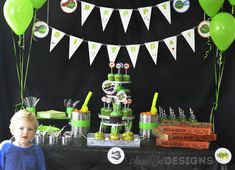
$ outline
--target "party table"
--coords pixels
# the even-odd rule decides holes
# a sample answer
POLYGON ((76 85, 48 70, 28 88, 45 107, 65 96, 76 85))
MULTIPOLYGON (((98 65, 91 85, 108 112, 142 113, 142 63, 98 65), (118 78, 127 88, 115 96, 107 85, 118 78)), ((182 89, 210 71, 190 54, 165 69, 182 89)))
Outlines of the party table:
POLYGON ((107 158, 107 154, 110 148, 88 147, 86 144, 86 139, 83 137, 72 140, 74 141, 69 145, 60 145, 62 144, 52 145, 46 144, 40 145, 44 151, 46 162, 47 170, 110 170, 122 170, 137 169, 143 170, 147 169, 150 170, 154 169, 163 170, 199 170, 209 169, 214 170, 227 168, 220 165, 214 158, 214 153, 216 149, 216 145, 212 143, 209 150, 204 150, 189 149, 179 148, 169 148, 159 147, 155 145, 154 139, 146 139, 141 141, 141 147, 137 148, 122 148, 125 154, 125 158, 122 163, 117 165, 111 164, 107 158))

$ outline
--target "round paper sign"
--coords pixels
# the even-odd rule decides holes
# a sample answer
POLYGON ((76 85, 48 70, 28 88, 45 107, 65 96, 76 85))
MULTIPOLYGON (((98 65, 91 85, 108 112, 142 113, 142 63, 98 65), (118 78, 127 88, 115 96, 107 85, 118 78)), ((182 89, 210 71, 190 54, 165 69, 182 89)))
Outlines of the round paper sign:
POLYGON ((216 161, 220 163, 221 164, 227 164, 231 161, 232 157, 232 155, 230 151, 226 148, 218 148, 215 153, 215 155, 214 153, 216 161))
POLYGON ((42 21, 40 21, 36 22, 33 26, 33 32, 34 36, 39 38, 43 38, 47 36, 49 32, 49 28, 47 24, 48 23, 46 23, 42 21))
POLYGON ((102 88, 105 93, 111 95, 111 94, 115 93, 115 87, 116 85, 114 81, 106 80, 102 83, 102 88))
POLYGON ((60 6, 63 12, 64 11, 66 13, 70 13, 74 12, 77 8, 77 1, 75 0, 61 0, 60 5, 60 6))
POLYGON ((174 0, 173 3, 173 8, 174 8, 176 12, 183 13, 187 11, 189 9, 190 5, 190 1, 188 0, 174 0))
POLYGON ((110 162, 110 163, 118 165, 116 164, 118 164, 122 163, 125 157, 124 151, 119 147, 114 147, 110 149, 107 154, 107 157, 110 162))
POLYGON ((206 38, 210 37, 209 26, 210 26, 210 22, 205 20, 206 21, 202 21, 198 26, 198 32, 201 37, 206 38))

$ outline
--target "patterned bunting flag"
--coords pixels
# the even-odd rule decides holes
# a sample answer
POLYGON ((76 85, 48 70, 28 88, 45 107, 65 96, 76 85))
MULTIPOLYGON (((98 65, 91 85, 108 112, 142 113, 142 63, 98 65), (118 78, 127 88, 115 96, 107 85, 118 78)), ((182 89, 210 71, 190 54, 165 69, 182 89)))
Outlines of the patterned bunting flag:
POLYGON ((195 53, 195 29, 193 28, 185 31, 184 31, 181 33, 190 46, 195 53))
POLYGON ((83 41, 82 39, 75 37, 71 35, 68 37, 70 37, 69 44, 69 60, 71 58, 74 53, 81 44, 83 41))
POLYGON ((113 10, 112 8, 100 7, 100 12, 102 27, 103 31, 104 31, 109 20, 112 14, 113 10))
POLYGON ((107 49, 110 63, 111 62, 115 62, 117 56, 121 46, 115 45, 107 45, 107 49))
POLYGON ((132 15, 133 9, 119 9, 119 12, 123 26, 125 33, 126 33, 129 23, 130 19, 132 15))
POLYGON ((145 7, 141 8, 138 8, 138 10, 147 28, 149 31, 149 27, 151 18, 152 7, 145 7))
POLYGON ((171 14, 170 1, 166 1, 166 2, 161 3, 157 5, 157 6, 162 13, 163 14, 170 24, 171 24, 171 14))
POLYGON ((100 49, 102 44, 100 43, 89 41, 88 42, 89 57, 90 63, 91 66, 96 56, 100 49))
POLYGON ((82 15, 81 21, 81 25, 83 25, 90 14, 95 6, 95 5, 85 2, 81 1, 81 12, 82 10, 81 17, 82 15))
POLYGON ((140 46, 139 44, 135 45, 126 45, 127 50, 129 55, 134 68, 135 68, 135 67, 137 60, 138 55, 140 46))
POLYGON ((164 39, 164 41, 170 51, 176 61, 177 47, 177 38, 178 37, 174 36, 172 37, 171 37, 164 39))
POLYGON ((54 28, 52 28, 51 38, 50 47, 50 52, 51 52, 61 39, 64 37, 65 33, 58 30, 54 28))
POLYGON ((154 41, 154 42, 145 43, 145 45, 149 53, 155 64, 156 65, 157 64, 158 50, 159 42, 158 41, 154 41))

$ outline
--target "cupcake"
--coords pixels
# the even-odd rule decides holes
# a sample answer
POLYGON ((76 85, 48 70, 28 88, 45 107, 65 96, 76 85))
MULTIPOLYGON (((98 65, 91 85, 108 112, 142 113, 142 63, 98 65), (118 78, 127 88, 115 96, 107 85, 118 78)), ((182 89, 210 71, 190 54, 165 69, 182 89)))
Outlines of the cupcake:
POLYGON ((121 104, 120 103, 118 104, 113 103, 113 110, 110 114, 110 123, 116 123, 114 124, 119 123, 123 122, 122 121, 122 118, 123 114, 121 110, 121 104))
POLYGON ((104 133, 99 131, 100 132, 96 132, 95 135, 95 139, 98 140, 104 140, 105 138, 105 137, 104 133))
POLYGON ((113 73, 109 73, 108 76, 108 80, 113 81, 114 81, 114 74, 113 73))
POLYGON ((129 82, 131 80, 131 76, 127 74, 124 74, 123 77, 123 81, 125 81, 129 82))
POLYGON ((106 107, 102 107, 100 110, 101 115, 105 115, 106 107))
POLYGON ((110 116, 111 112, 112 112, 112 108, 108 107, 110 108, 107 107, 105 110, 104 116, 105 115, 110 116))
POLYGON ((121 111, 112 111, 110 114, 110 123, 116 123, 114 124, 121 123, 122 123, 122 116, 123 116, 121 111))
POLYGON ((110 140, 120 140, 120 135, 117 133, 111 133, 110 136, 110 140))
POLYGON ((131 108, 125 108, 122 110, 123 116, 123 117, 127 117, 131 116, 133 111, 132 110, 131 108))
POLYGON ((122 134, 122 139, 125 140, 133 140, 134 139, 134 135, 133 132, 129 132, 131 131, 127 132, 126 132, 122 134))
POLYGON ((119 73, 115 74, 114 77, 115 81, 122 81, 123 77, 123 75, 119 73))

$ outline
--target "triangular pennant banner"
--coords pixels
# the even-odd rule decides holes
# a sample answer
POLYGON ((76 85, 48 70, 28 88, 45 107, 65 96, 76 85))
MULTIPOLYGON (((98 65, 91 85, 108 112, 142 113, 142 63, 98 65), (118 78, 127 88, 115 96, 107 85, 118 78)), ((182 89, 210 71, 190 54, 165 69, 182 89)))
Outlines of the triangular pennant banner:
POLYGON ((95 5, 85 2, 81 1, 81 6, 82 4, 81 9, 82 13, 81 14, 82 18, 81 19, 81 25, 83 25, 90 14, 95 6, 95 5))
POLYGON ((134 9, 119 9, 119 12, 123 26, 125 33, 126 33, 129 23, 133 10, 134 9))
POLYGON ((166 1, 166 2, 161 3, 157 5, 157 6, 162 13, 163 14, 170 24, 171 24, 171 14, 170 1, 166 1))
POLYGON ((100 49, 102 44, 100 43, 88 41, 88 45, 89 55, 90 64, 91 66, 96 56, 100 49))
POLYGON ((50 53, 53 49, 64 36, 66 34, 54 28, 52 28, 51 38, 50 47, 50 53))
POLYGON ((135 45, 126 45, 127 50, 131 60, 133 66, 135 69, 135 67, 137 60, 138 55, 140 46, 139 44, 135 45))
POLYGON ((70 34, 69 47, 69 60, 71 58, 74 53, 81 44, 83 41, 82 39, 75 37, 71 35, 70 34))
POLYGON ((110 63, 111 62, 115 62, 117 56, 121 46, 113 45, 107 45, 107 49, 110 63))
POLYGON ((112 8, 100 7, 100 12, 102 27, 103 31, 104 31, 109 20, 112 14, 113 10, 112 8))
POLYGON ((158 50, 159 42, 158 41, 154 41, 154 42, 145 43, 145 45, 147 49, 155 64, 156 66, 157 62, 158 50))
POLYGON ((195 32, 194 28, 187 30, 182 32, 181 34, 183 35, 185 39, 188 43, 194 52, 195 52, 195 32))
POLYGON ((138 10, 147 28, 149 31, 149 27, 151 18, 152 7, 142 7, 144 8, 139 8, 138 10))
POLYGON ((174 36, 172 37, 171 37, 164 39, 164 41, 170 51, 176 61, 177 47, 177 38, 178 37, 174 36))

